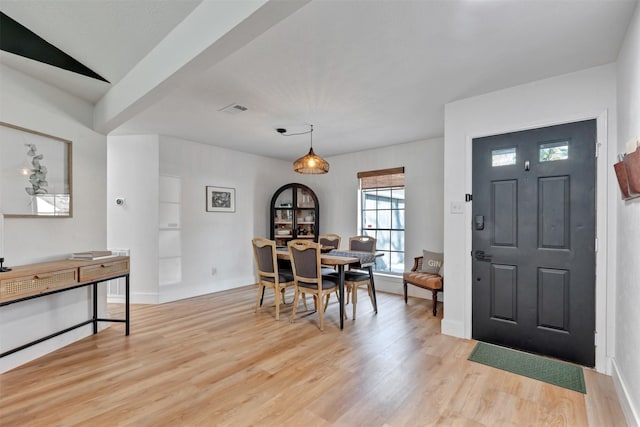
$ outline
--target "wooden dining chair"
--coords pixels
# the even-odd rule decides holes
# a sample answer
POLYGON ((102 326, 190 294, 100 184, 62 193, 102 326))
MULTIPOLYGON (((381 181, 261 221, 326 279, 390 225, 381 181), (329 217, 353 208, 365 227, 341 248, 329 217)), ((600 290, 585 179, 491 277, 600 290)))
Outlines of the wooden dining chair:
MULTIPOLYGON (((355 269, 351 269, 345 272, 345 277, 344 281, 347 294, 346 302, 349 303, 349 295, 351 295, 351 299, 353 315, 353 320, 356 320, 356 311, 358 292, 359 287, 366 285, 371 303, 374 310, 377 314, 377 307, 375 295, 375 289, 373 286, 373 279, 370 275, 369 271, 363 271, 359 269, 362 265, 356 265, 355 269)), ((369 236, 355 236, 349 238, 349 250, 353 251, 374 253, 376 249, 376 239, 369 236)))
MULTIPOLYGON (((341 236, 337 234, 333 233, 328 233, 326 234, 322 234, 318 236, 318 243, 322 246, 321 250, 339 249, 341 241, 341 236)), ((322 275, 337 275, 336 267, 322 266, 322 275)))
POLYGON ((325 247, 325 248, 338 249, 340 248, 341 240, 341 236, 337 234, 333 233, 329 233, 325 234, 320 234, 318 237, 318 243, 325 247))
POLYGON ((279 321, 280 297, 282 293, 282 303, 285 303, 285 293, 287 286, 294 286, 293 272, 281 269, 278 267, 275 241, 262 238, 253 238, 252 243, 253 249, 258 281, 258 294, 255 309, 255 313, 262 304, 262 298, 266 287, 274 289, 275 311, 275 319, 279 321))
POLYGON ((288 248, 293 271, 295 291, 294 296, 294 301, 290 321, 294 322, 297 308, 299 303, 299 299, 301 295, 311 294, 314 298, 316 310, 319 315, 320 330, 324 331, 324 313, 327 307, 329 295, 338 289, 338 277, 331 275, 322 275, 321 264, 321 244, 306 240, 297 239, 288 242, 288 248), (327 299, 327 304, 322 304, 325 296, 327 299))

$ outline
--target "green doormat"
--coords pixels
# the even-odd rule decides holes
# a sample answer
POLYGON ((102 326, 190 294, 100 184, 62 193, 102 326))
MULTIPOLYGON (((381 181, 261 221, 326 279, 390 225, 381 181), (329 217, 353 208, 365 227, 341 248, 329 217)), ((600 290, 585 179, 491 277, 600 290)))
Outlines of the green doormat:
POLYGON ((578 366, 506 348, 488 344, 479 341, 469 356, 468 360, 483 364, 517 374, 586 394, 586 388, 582 368, 578 366))

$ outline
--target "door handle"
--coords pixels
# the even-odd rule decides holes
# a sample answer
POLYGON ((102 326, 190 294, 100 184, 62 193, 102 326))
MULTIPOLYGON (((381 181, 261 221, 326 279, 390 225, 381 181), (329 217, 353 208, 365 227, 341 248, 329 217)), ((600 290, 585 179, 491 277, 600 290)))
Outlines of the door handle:
POLYGON ((476 250, 474 254, 475 259, 479 261, 487 262, 491 261, 492 256, 491 254, 487 254, 483 251, 479 250, 476 250))

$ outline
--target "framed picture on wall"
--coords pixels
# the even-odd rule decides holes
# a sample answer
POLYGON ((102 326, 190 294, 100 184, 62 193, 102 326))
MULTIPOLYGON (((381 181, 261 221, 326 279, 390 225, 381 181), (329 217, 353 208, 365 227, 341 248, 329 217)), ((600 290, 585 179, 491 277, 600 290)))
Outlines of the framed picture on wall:
POLYGON ((72 142, 61 138, 6 123, 0 121, 0 211, 7 217, 72 217, 72 212, 72 142))
POLYGON ((206 186, 206 212, 235 212, 235 189, 233 188, 206 186))

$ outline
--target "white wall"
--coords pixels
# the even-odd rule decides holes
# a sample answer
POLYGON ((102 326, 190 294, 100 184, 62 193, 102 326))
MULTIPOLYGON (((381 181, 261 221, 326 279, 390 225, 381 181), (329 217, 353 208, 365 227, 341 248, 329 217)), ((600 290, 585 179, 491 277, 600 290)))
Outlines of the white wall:
POLYGON ((131 248, 131 296, 134 303, 158 303, 196 296, 255 283, 254 265, 250 239, 257 236, 269 237, 269 202, 274 192, 291 179, 289 163, 166 136, 140 135, 136 136, 109 136, 108 141, 109 184, 108 189, 108 241, 111 248, 131 248), (159 175, 166 175, 180 178, 180 227, 181 281, 160 286, 158 239, 159 175), (232 213, 205 212, 205 186, 231 187, 236 189, 236 211, 232 213), (115 197, 125 197, 126 206, 115 206, 115 197))
MULTIPOLYGON (((615 190, 617 213, 617 267, 616 324, 615 356, 612 375, 622 402, 623 409, 629 425, 640 425, 640 364, 637 350, 640 346, 640 312, 637 305, 640 300, 640 217, 640 199, 624 203, 619 196, 619 192, 615 190)), ((632 137, 640 137, 640 8, 638 5, 618 57, 617 77, 618 141, 616 153, 625 153, 624 143, 632 137)))
MULTIPOLYGON (((412 265, 412 257, 421 254, 423 247, 442 251, 443 139, 437 139, 404 144, 331 158, 331 172, 326 175, 301 175, 293 172, 291 163, 238 152, 167 136, 109 136, 108 236, 109 248, 131 248, 131 283, 132 301, 146 303, 162 302, 190 297, 256 283, 250 241, 255 236, 269 237, 269 206, 272 195, 282 185, 293 182, 305 183, 317 193, 320 205, 320 232, 336 232, 346 237, 357 234, 357 171, 405 166, 407 207, 406 226, 411 232, 406 235, 407 268, 412 265), (158 276, 158 175, 177 176, 181 182, 180 228, 181 280, 177 283, 160 286, 158 276), (236 188, 236 213, 205 212, 205 189, 206 185, 236 188), (125 207, 115 206, 115 197, 125 197, 125 207), (146 171, 146 176, 140 176, 140 167, 146 171)), ((378 289, 401 293, 401 279, 380 277, 377 281, 378 289)), ((430 297, 419 289, 410 289, 410 295, 430 297)))
MULTIPOLYGON (((89 126, 93 112, 92 105, 5 66, 0 65, 0 121, 60 137, 72 141, 73 169, 73 218, 4 218, 4 255, 8 266, 65 258, 72 252, 104 248, 106 244, 106 166, 104 161, 106 154, 106 137, 92 131, 89 126)), ((89 292, 86 288, 5 307, 0 311, 0 350, 6 350, 88 319, 90 315, 89 292)), ((63 346, 80 338, 91 334, 91 326, 86 326, 0 359, 0 373, 5 371, 63 346)), ((101 289, 100 309, 105 309, 105 290, 101 289)))
POLYGON ((274 192, 289 181, 290 163, 197 143, 166 136, 160 136, 160 174, 181 178, 181 208, 182 284, 163 286, 161 290, 161 302, 219 291, 255 283, 254 265, 251 239, 258 236, 269 237, 269 203, 274 192), (236 209, 234 213, 220 212, 205 212, 205 186, 231 187, 235 189, 236 199, 236 209), (216 275, 212 274, 212 268, 216 268, 216 275))
MULTIPOLYGON (((359 183, 356 172, 405 166, 405 195, 406 199, 405 226, 407 231, 405 237, 405 265, 408 270, 413 264, 413 257, 422 255, 422 248, 440 252, 443 248, 443 138, 438 138, 403 144, 327 158, 330 164, 330 172, 325 175, 297 175, 296 181, 307 185, 316 192, 320 203, 320 233, 337 233, 343 237, 342 244, 343 248, 348 248, 348 237, 356 235, 358 218, 357 199, 359 183)), ((379 276, 376 280, 377 289, 402 294, 402 279, 379 276)), ((411 286, 409 290, 409 295, 431 298, 430 293, 411 286)))
POLYGON ((607 304, 615 294, 615 265, 608 266, 615 257, 615 233, 607 233, 609 222, 615 218, 615 203, 611 202, 618 197, 614 174, 610 166, 616 154, 616 104, 615 89, 616 67, 611 64, 531 83, 451 103, 445 106, 445 130, 444 185, 445 191, 444 244, 447 278, 447 285, 442 332, 450 335, 471 338, 471 206, 467 203, 465 215, 455 215, 447 212, 451 202, 463 200, 465 193, 471 193, 471 142, 472 138, 598 117, 598 141, 603 144, 597 164, 597 233, 601 248, 597 255, 596 300, 596 323, 597 331, 596 368, 600 371, 608 371, 606 356, 612 355, 610 325, 613 321, 614 309, 607 304))
POLYGON ((157 135, 142 135, 140 136, 108 136, 107 168, 108 172, 107 197, 107 213, 108 247, 112 249, 130 249, 130 294, 132 303, 158 303, 158 270, 157 266, 158 250, 158 203, 159 139, 157 135), (116 197, 122 197, 126 200, 124 206, 116 206, 115 201, 116 197))

